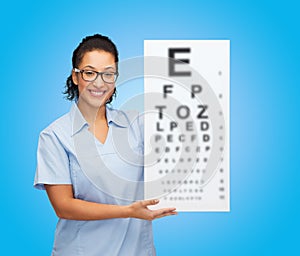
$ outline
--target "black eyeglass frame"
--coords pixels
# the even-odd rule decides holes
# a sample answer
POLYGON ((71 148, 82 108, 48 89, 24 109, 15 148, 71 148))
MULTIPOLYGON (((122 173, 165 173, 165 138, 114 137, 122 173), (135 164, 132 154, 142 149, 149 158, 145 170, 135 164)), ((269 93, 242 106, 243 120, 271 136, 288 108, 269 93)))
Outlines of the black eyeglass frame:
POLYGON ((75 73, 81 73, 81 76, 84 81, 88 82, 92 82, 96 81, 99 76, 100 75, 103 82, 110 84, 112 84, 116 82, 119 75, 119 73, 117 72, 107 72, 109 71, 103 72, 98 72, 93 70, 81 70, 77 68, 75 68, 73 69, 75 73), (88 71, 93 72, 97 74, 95 78, 95 79, 92 80, 88 80, 84 79, 83 74, 86 71, 88 71), (114 74, 114 78, 115 77, 113 82, 107 82, 104 78, 103 80, 103 75, 106 74, 114 74))

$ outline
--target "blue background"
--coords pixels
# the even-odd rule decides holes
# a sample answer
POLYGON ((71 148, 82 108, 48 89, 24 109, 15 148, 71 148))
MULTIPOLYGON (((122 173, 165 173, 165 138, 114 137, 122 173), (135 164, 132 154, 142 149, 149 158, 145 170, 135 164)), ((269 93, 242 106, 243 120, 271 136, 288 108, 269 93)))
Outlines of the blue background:
MULTIPOLYGON (((299 130, 299 61, 300 57, 299 8, 296 1, 151 1, 147 3, 136 1, 64 1, 9 1, 1 4, 0 14, 1 38, 0 65, 1 79, 1 187, 1 255, 49 255, 52 247, 56 218, 45 193, 33 189, 32 185, 35 171, 37 141, 39 132, 53 120, 69 110, 70 103, 63 99, 62 92, 65 80, 71 69, 71 54, 83 36, 98 32, 110 36, 119 48, 121 60, 143 54, 143 39, 231 39, 231 213, 181 213, 177 216, 154 221, 154 234, 158 255, 299 255, 299 197, 300 169, 299 130)), ((141 90, 141 86, 136 85, 118 97, 119 102, 132 92, 141 90)))

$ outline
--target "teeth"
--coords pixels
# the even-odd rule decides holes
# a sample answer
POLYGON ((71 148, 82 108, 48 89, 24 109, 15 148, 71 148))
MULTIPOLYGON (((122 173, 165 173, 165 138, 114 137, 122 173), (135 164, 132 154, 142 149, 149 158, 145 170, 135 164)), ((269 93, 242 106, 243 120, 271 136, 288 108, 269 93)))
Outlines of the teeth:
POLYGON ((93 90, 89 91, 92 92, 90 93, 96 96, 100 96, 104 94, 104 91, 99 92, 97 91, 91 91, 93 90))

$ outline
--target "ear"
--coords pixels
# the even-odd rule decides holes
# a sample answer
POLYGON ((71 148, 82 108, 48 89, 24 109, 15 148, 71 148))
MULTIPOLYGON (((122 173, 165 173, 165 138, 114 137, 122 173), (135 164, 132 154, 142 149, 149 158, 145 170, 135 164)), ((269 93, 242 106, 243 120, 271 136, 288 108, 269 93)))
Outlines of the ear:
POLYGON ((72 79, 74 84, 77 85, 78 85, 78 78, 77 74, 73 69, 72 71, 72 79))

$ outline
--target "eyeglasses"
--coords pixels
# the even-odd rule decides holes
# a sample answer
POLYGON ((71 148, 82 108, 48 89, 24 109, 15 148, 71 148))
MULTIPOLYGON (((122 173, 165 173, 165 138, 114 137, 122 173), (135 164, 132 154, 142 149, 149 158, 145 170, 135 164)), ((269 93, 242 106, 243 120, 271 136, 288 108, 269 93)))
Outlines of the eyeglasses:
POLYGON ((102 79, 105 83, 110 83, 110 84, 114 83, 117 79, 119 74, 117 73, 119 72, 99 72, 91 70, 82 70, 75 68, 74 67, 74 72, 79 73, 81 73, 81 76, 84 81, 91 82, 95 81, 98 77, 100 75, 102 79))

